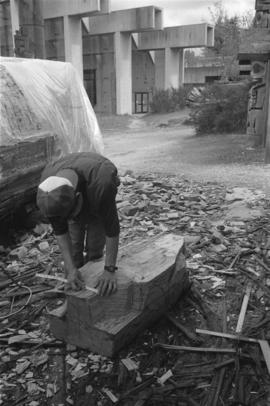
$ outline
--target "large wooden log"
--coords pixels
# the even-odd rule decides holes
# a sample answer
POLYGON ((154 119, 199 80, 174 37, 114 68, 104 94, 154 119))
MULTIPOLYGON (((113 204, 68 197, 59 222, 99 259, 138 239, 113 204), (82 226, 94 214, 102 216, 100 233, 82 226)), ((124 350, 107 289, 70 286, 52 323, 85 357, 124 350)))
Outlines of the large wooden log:
MULTIPOLYGON (((184 246, 184 240, 178 235, 164 235, 139 244, 133 245, 121 251, 119 257, 118 282, 118 291, 109 297, 102 297, 86 290, 67 294, 67 312, 62 316, 60 307, 50 313, 50 324, 51 330, 55 337, 80 347, 108 356, 112 356, 121 348, 130 341, 144 328, 152 323, 165 313, 168 308, 176 302, 188 286, 188 276, 185 265, 184 246)), ((87 285, 94 287, 99 276, 103 271, 103 261, 93 263, 88 263, 81 269, 81 273, 87 285)))
POLYGON ((32 137, 27 138, 23 141, 10 142, 9 144, 0 146, 0 220, 6 217, 18 209, 22 205, 33 199, 40 177, 42 171, 45 166, 52 158, 54 151, 54 138, 51 133, 45 132, 32 137))
POLYGON ((255 7, 256 10, 259 11, 270 11, 270 0, 256 0, 255 7))
POLYGON ((269 59, 270 51, 270 37, 269 28, 255 28, 251 30, 242 33, 240 47, 238 55, 239 59, 247 59, 253 61, 261 61, 261 60, 265 61, 269 59))

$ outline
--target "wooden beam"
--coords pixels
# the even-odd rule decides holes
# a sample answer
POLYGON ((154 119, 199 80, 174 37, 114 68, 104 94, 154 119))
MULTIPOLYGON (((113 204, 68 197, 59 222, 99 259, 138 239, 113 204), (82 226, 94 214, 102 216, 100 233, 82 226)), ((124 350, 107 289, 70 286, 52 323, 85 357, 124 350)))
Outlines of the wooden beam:
POLYGON ((270 10, 270 0, 256 0, 255 9, 258 11, 265 11, 270 10))
POLYGON ((268 28, 258 28, 260 27, 252 29, 242 33, 241 38, 239 53, 240 58, 244 54, 245 56, 249 55, 249 59, 254 60, 253 54, 256 55, 270 54, 270 34, 268 28))
POLYGON ((225 333, 212 331, 201 329, 196 329, 196 333, 208 335, 213 336, 230 339, 244 341, 244 342, 255 343, 259 344, 259 340, 243 336, 234 334, 225 333))
MULTIPOLYGON (((49 280, 54 280, 65 283, 66 285, 68 282, 69 281, 65 278, 51 275, 42 274, 38 273, 34 276, 49 280)), ((94 288, 88 287, 90 286, 85 286, 85 290, 87 290, 96 294, 98 294, 98 290, 94 288)))
POLYGON ((158 342, 155 346, 165 349, 169 350, 178 351, 197 352, 222 353, 236 353, 236 350, 231 348, 224 348, 204 347, 192 347, 186 346, 170 345, 159 343, 158 342))
POLYGON ((267 341, 265 340, 259 340, 259 342, 266 364, 269 373, 270 375, 270 347, 267 341))
POLYGON ((238 334, 242 332, 244 322, 247 309, 251 291, 252 286, 249 284, 246 289, 246 291, 243 300, 240 313, 239 316, 236 329, 236 333, 238 334))
MULTIPOLYGON (((266 93, 267 97, 265 102, 266 102, 266 118, 265 122, 266 122, 265 128, 266 126, 265 137, 265 156, 264 160, 265 164, 269 164, 270 162, 270 99, 269 101, 270 96, 269 85, 270 87, 269 79, 266 83, 266 93)), ((268 60, 268 66, 267 73, 267 77, 270 78, 270 60, 268 60)))
MULTIPOLYGON (((51 331, 58 338, 82 348, 97 352, 107 356, 111 356, 127 343, 131 341, 141 330, 152 323, 166 312, 168 308, 176 302, 189 285, 185 263, 183 238, 173 234, 160 236, 122 249, 119 256, 118 271, 118 289, 116 293, 107 297, 102 297, 87 291, 67 292, 67 311, 64 318, 58 308, 50 314, 51 331)), ((87 286, 95 286, 98 278, 103 271, 103 261, 93 263, 88 263, 80 270, 87 286)))

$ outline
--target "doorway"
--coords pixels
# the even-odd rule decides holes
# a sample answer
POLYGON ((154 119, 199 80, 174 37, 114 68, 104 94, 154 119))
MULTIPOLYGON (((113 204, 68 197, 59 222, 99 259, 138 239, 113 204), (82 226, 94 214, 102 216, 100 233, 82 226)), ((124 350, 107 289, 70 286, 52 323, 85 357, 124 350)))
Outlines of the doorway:
POLYGON ((135 92, 135 114, 144 113, 148 113, 149 109, 149 93, 145 92, 135 92))
POLYGON ((93 107, 94 106, 97 104, 96 85, 96 69, 86 69, 88 70, 84 70, 84 85, 88 96, 93 107))

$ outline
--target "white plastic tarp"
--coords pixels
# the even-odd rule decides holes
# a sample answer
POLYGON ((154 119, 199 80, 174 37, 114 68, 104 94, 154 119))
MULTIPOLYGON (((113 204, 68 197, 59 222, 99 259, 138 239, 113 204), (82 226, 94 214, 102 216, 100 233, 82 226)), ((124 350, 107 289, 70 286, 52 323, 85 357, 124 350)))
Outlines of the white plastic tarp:
MULTIPOLYGON (((95 113, 92 107, 80 77, 75 68, 70 63, 35 59, 12 58, 0 57, 0 63, 12 77, 15 82, 22 92, 28 103, 31 109, 41 123, 42 128, 50 131, 56 135, 57 145, 57 149, 64 153, 72 152, 93 151, 103 154, 103 142, 102 137, 95 113)), ((20 134, 12 132, 11 128, 8 128, 8 122, 5 117, 1 117, 0 137, 0 145, 4 145, 4 138, 1 134, 5 134, 5 140, 18 141, 25 139, 26 134, 20 134)), ((0 85, 0 99, 1 97, 1 83, 0 85)), ((2 99, 2 103, 6 102, 2 99)))

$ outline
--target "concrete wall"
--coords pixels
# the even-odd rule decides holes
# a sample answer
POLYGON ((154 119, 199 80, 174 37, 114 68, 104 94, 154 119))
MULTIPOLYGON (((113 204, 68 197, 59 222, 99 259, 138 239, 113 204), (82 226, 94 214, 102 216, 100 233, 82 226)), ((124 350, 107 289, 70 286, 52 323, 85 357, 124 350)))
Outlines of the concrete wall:
POLYGON ((97 104, 93 106, 96 112, 111 114, 115 114, 116 110, 116 84, 115 77, 114 54, 114 39, 112 34, 105 34, 107 35, 95 36, 87 36, 83 38, 83 60, 84 70, 91 69, 96 69, 96 90, 97 104))
POLYGON ((148 52, 144 52, 133 50, 132 55, 132 112, 135 113, 135 92, 145 92, 149 93, 149 103, 152 98, 153 90, 155 83, 155 66, 153 60, 148 52))
POLYGON ((221 77, 223 71, 223 67, 186 67, 185 70, 185 79, 184 83, 187 84, 197 84, 195 83, 201 84, 205 83, 206 79, 204 79, 208 76, 212 76, 214 77, 218 76, 221 77))
POLYGON ((13 50, 14 46, 13 42, 12 31, 11 19, 9 18, 10 14, 10 4, 6 3, 2 3, 4 4, 0 4, 0 55, 3 56, 13 56, 13 50))
POLYGON ((165 68, 165 50, 158 50, 160 51, 155 51, 155 88, 159 90, 161 90, 165 89, 165 74, 164 76, 165 68))
POLYGON ((64 32, 64 20, 62 16, 58 18, 50 19, 44 21, 45 41, 45 49, 46 59, 52 60, 65 61, 65 55, 64 32))
MULTIPOLYGON (((106 35, 92 36, 85 36, 83 40, 83 50, 84 56, 83 60, 84 70, 91 69, 96 69, 96 88, 97 104, 93 106, 96 112, 108 114, 116 114, 116 84, 114 58, 115 58, 114 49, 114 37, 111 33, 106 35)), ((149 101, 151 98, 155 81, 155 66, 153 60, 148 52, 139 52, 133 47, 132 56, 132 112, 135 112, 135 92, 149 92, 149 101)))

